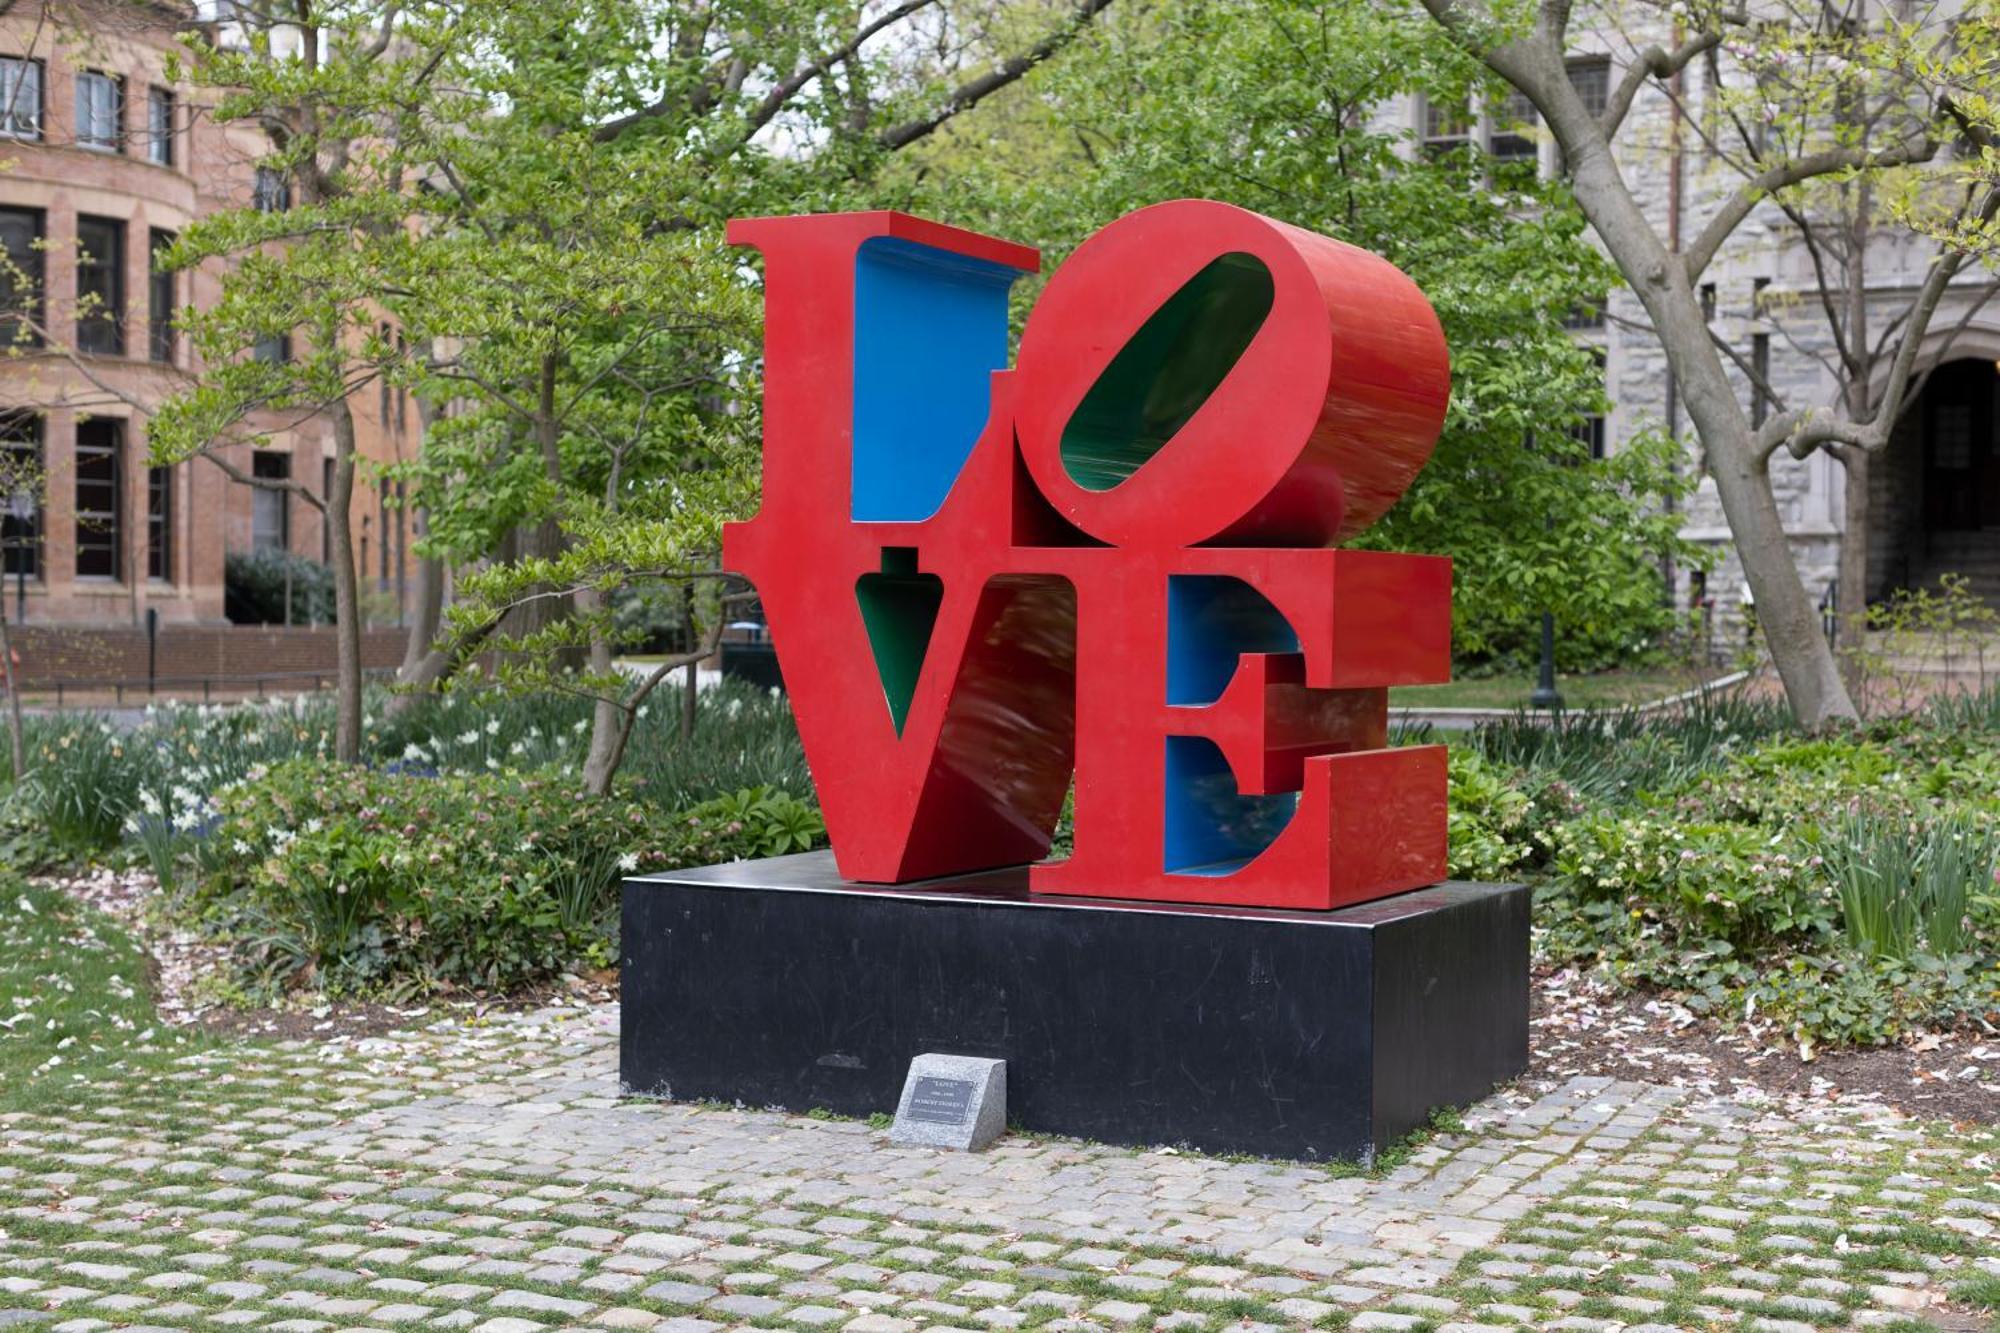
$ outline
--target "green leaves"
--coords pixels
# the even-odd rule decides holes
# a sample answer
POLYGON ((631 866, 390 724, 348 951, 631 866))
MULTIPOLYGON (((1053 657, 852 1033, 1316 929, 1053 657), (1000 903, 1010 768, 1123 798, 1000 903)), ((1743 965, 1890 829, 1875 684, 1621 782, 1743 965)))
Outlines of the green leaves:
POLYGON ((1524 652, 1545 608, 1556 612, 1565 667, 1588 667, 1629 652, 1666 628, 1660 562, 1690 559, 1668 501, 1684 491, 1671 441, 1646 437, 1612 460, 1592 460, 1571 434, 1608 409, 1600 363, 1563 325, 1580 305, 1600 305, 1614 276, 1583 236, 1583 221, 1560 187, 1470 153, 1428 156, 1388 110, 1415 96, 1450 105, 1501 92, 1427 17, 1403 7, 1286 0, 1121 7, 1019 94, 986 105, 886 172, 877 199, 1043 245, 1048 268, 1093 229, 1142 205, 1185 195, 1228 200, 1386 255, 1413 276, 1437 309, 1452 349, 1454 393, 1445 432, 1430 466, 1363 545, 1449 554, 1456 560, 1455 648, 1475 660, 1524 652))

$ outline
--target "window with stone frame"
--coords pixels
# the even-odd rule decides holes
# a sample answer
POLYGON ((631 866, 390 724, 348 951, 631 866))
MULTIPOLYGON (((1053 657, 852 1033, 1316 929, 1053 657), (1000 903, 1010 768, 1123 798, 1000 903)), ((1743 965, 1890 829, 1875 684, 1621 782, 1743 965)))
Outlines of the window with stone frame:
POLYGON ((24 57, 0 56, 0 136, 34 140, 41 138, 43 113, 43 66, 40 60, 24 57))
POLYGON ((1436 156, 1470 147, 1473 142, 1475 122, 1469 100, 1461 99, 1454 102, 1444 102, 1425 97, 1421 103, 1419 121, 1421 142, 1426 155, 1436 156))
POLYGON ((43 455, 44 420, 39 414, 26 411, 0 412, 0 455, 6 462, 0 497, 0 555, 4 555, 4 573, 11 577, 39 578, 42 569, 43 455), (14 491, 22 493, 25 517, 15 518, 14 491))
POLYGON ((155 85, 148 89, 146 154, 148 161, 161 166, 174 165, 175 99, 172 89, 155 85))
POLYGON ((164 261, 176 239, 174 232, 155 228, 150 231, 149 243, 148 296, 148 352, 151 360, 162 363, 173 363, 177 346, 177 333, 174 322, 177 312, 177 275, 164 261))
MULTIPOLYGON (((290 498, 288 490, 259 486, 252 489, 252 545, 254 549, 288 551, 290 547, 290 498)), ((252 474, 254 478, 269 481, 288 481, 291 473, 289 453, 260 448, 252 456, 252 474)))
POLYGON ((116 219, 82 216, 77 219, 78 252, 75 273, 77 305, 77 345, 83 352, 116 356, 124 352, 123 324, 125 301, 124 283, 125 223, 116 219))
POLYGON ((1532 102, 1524 93, 1514 90, 1495 100, 1489 112, 1490 130, 1487 142, 1489 156, 1501 163, 1523 163, 1531 166, 1537 163, 1538 151, 1534 130, 1538 123, 1538 117, 1532 102))
MULTIPOLYGON (((1578 56, 1566 60, 1566 69, 1570 83, 1587 111, 1594 117, 1602 117, 1607 109, 1610 92, 1611 66, 1609 56, 1578 56)), ((1566 159, 1558 152, 1558 168, 1567 173, 1566 159)))
POLYGON ((84 70, 76 74, 75 115, 75 142, 80 146, 101 151, 121 152, 123 141, 122 124, 124 91, 122 78, 100 71, 84 70))
POLYGON ((41 342, 39 329, 45 317, 43 238, 45 234, 45 214, 38 209, 0 208, 0 355, 10 348, 38 346, 41 342))
POLYGON ((1610 60, 1608 56, 1582 56, 1570 58, 1566 63, 1569 81, 1586 108, 1593 117, 1602 117, 1607 108, 1610 91, 1610 60))
POLYGON ((257 166, 253 176, 253 206, 259 212, 279 212, 288 210, 291 206, 290 185, 284 173, 272 167, 257 166))
POLYGON ((147 469, 147 575, 149 579, 170 584, 173 580, 173 535, 174 468, 155 465, 147 469))
POLYGON ((78 578, 119 579, 122 569, 123 532, 124 422, 97 417, 76 423, 75 452, 75 573, 78 578))

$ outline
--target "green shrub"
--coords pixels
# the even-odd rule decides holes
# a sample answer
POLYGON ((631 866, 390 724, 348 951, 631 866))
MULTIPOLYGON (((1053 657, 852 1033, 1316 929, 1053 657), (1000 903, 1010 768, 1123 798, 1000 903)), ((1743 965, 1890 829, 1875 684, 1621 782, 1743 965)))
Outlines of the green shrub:
POLYGON ((1449 873, 1458 878, 1494 880, 1516 877, 1536 850, 1528 836, 1528 823, 1533 803, 1528 795, 1508 779, 1512 777, 1473 751, 1453 748, 1449 756, 1449 873))
POLYGON ((225 615, 235 624, 332 624, 335 614, 332 567, 299 555, 272 548, 226 554, 224 575, 225 615), (289 618, 287 614, 287 580, 289 575, 289 618))
POLYGON ((237 941, 251 994, 304 986, 330 993, 403 993, 441 988, 507 989, 545 977, 571 965, 605 965, 614 957, 616 889, 621 875, 809 847, 824 836, 815 810, 781 792, 750 791, 670 815, 630 801, 580 799, 570 783, 514 774, 429 776, 295 760, 219 793, 213 871, 194 892, 192 906, 209 926, 237 941))
POLYGON ((1745 959, 1822 945, 1833 935, 1838 911, 1830 886, 1805 853, 1775 845, 1763 831, 1745 825, 1689 823, 1661 813, 1622 816, 1599 813, 1559 827, 1544 895, 1551 921, 1551 946, 1577 957, 1590 953, 1617 958, 1630 979, 1669 985, 1698 985, 1714 980, 1706 963, 1715 958, 1745 959))

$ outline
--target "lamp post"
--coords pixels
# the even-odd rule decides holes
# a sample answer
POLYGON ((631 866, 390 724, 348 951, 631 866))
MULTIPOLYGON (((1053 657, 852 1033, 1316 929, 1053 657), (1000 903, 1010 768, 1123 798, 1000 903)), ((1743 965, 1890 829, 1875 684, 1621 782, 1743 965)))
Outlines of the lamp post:
POLYGON ((1530 696, 1530 707, 1540 710, 1557 711, 1563 709, 1563 701, 1555 682, 1554 639, 1554 618, 1552 612, 1544 611, 1541 616, 1540 653, 1537 684, 1530 696))
POLYGON ((35 492, 27 487, 20 487, 10 493, 7 500, 7 513, 14 523, 18 552, 16 560, 17 594, 16 623, 25 623, 25 568, 31 543, 29 528, 37 509, 35 492))

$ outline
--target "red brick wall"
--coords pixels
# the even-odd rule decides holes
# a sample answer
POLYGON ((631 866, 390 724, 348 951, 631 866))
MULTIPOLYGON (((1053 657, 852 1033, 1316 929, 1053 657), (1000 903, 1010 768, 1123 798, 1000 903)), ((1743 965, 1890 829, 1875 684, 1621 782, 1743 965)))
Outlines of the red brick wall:
MULTIPOLYGON (((157 674, 160 678, 239 677, 291 672, 334 671, 336 646, 329 628, 163 626, 158 634, 157 674)), ((18 660, 16 674, 24 688, 85 685, 96 682, 145 680, 147 669, 147 641, 143 630, 124 628, 13 627, 9 630, 18 660)), ((404 630, 381 629, 362 632, 363 667, 393 667, 401 663, 405 641, 404 630)))

